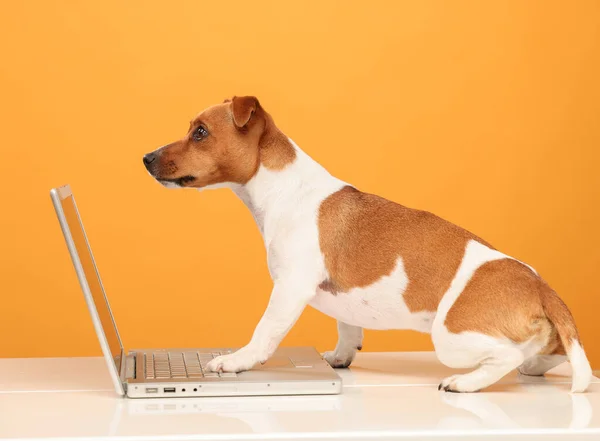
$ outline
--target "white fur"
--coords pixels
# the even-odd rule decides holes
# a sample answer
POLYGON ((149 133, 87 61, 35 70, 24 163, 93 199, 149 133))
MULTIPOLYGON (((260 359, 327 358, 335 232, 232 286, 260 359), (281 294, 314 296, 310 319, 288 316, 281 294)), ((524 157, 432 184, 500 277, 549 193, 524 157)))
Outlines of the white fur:
POLYGON ((572 366, 573 374, 572 392, 583 392, 587 388, 591 381, 592 377, 592 371, 584 351, 578 341, 573 340, 568 355, 570 361, 572 366))
POLYGON ((159 181, 165 188, 174 189, 182 188, 181 186, 173 182, 163 181, 159 181))
POLYGON ((198 191, 213 190, 227 188, 231 188, 233 184, 229 183, 219 183, 215 184, 207 185, 205 186, 197 189, 198 191))

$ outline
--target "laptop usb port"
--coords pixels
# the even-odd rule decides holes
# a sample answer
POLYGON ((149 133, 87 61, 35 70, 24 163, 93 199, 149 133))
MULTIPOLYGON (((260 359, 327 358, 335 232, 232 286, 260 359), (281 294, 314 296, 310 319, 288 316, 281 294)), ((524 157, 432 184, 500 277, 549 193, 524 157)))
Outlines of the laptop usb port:
POLYGON ((145 391, 147 393, 158 393, 158 388, 146 388, 145 391))
POLYGON ((174 387, 170 387, 166 388, 163 388, 163 392, 166 393, 174 393, 176 392, 176 388, 174 387))

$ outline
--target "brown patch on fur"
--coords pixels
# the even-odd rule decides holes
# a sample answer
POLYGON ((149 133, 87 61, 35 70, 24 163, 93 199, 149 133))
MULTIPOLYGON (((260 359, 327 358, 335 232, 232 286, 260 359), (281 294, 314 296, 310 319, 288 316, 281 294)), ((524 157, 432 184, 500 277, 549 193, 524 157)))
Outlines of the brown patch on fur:
POLYGON ((322 290, 330 293, 334 295, 338 295, 339 291, 338 287, 329 279, 328 279, 326 280, 325 280, 319 284, 318 288, 322 290))
POLYGON ((485 263, 478 268, 446 316, 445 325, 451 333, 458 333, 468 331, 478 332, 500 338, 507 338, 516 343, 522 343, 533 338, 545 346, 539 354, 564 354, 563 341, 569 342, 574 338, 578 340, 577 332, 571 315, 567 308, 545 281, 523 264, 513 259, 506 258, 485 263))
POLYGON ((261 139, 260 148, 260 161, 262 165, 271 170, 281 170, 294 161, 296 157, 296 152, 293 146, 287 137, 275 127, 274 123, 268 123, 267 128, 261 139))
POLYGON ((565 303, 561 300, 554 290, 551 289, 546 282, 540 279, 542 283, 540 294, 542 304, 545 314, 554 326, 559 338, 555 338, 556 343, 551 352, 547 349, 549 354, 565 355, 569 351, 574 340, 580 343, 579 335, 572 315, 565 303))
POLYGON ((296 158, 295 150, 287 137, 276 127, 272 118, 260 105, 256 97, 237 97, 206 109, 191 122, 187 135, 182 139, 159 149, 155 152, 157 159, 148 169, 159 181, 175 181, 182 186, 200 188, 205 186, 227 182, 245 184, 254 176, 261 165, 273 170, 281 170, 296 158), (209 134, 201 139, 195 139, 195 132, 203 126, 209 134))
POLYGON ((551 332, 546 345, 539 353, 541 355, 567 355, 563 345, 559 335, 555 326, 552 326, 551 332))
POLYGON ((368 286, 394 270, 398 257, 402 257, 409 284, 403 296, 410 312, 435 311, 443 295, 449 287, 463 257, 467 242, 473 239, 490 246, 469 232, 428 212, 408 208, 374 195, 361 192, 352 187, 347 186, 325 199, 320 207, 318 224, 320 245, 331 280, 341 293, 353 288, 368 286))
POLYGON ((513 259, 506 258, 484 263, 475 272, 447 314, 445 324, 450 332, 455 333, 466 331, 473 331, 496 337, 506 337, 514 342, 521 343, 537 335, 541 335, 545 342, 551 336, 552 327, 544 312, 540 298, 540 278, 523 264, 513 259))
POLYGON ((559 338, 558 341, 556 345, 552 348, 546 349, 544 349, 544 353, 554 355, 567 355, 563 344, 561 340, 559 338))

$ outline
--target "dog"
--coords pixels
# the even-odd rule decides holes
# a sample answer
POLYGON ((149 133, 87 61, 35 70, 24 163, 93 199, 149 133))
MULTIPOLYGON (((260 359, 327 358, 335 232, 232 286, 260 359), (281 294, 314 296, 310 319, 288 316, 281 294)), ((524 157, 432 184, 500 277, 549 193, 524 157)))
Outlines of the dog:
POLYGON ((568 359, 573 366, 572 392, 584 392, 591 380, 592 373, 571 313, 555 292, 530 266, 502 253, 475 235, 428 212, 409 208, 371 194, 365 193, 331 175, 277 128, 273 119, 255 97, 243 95, 208 108, 191 121, 186 137, 144 155, 143 162, 149 173, 166 188, 231 188, 250 210, 263 237, 268 256, 268 268, 274 283, 269 303, 248 344, 234 353, 214 358, 207 367, 212 371, 241 372, 268 359, 308 305, 336 319, 339 337, 335 349, 322 356, 334 368, 348 367, 362 346, 363 329, 411 329, 431 334, 437 358, 451 368, 475 368, 471 372, 442 379, 438 389, 453 392, 475 392, 490 386, 515 369, 526 375, 540 375, 568 359))

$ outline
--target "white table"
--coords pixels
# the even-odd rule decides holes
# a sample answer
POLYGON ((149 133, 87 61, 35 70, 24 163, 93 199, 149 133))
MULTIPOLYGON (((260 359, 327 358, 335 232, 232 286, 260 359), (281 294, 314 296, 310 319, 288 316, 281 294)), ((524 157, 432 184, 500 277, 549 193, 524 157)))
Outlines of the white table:
POLYGON ((296 439, 327 440, 435 439, 457 440, 469 435, 469 439, 522 440, 600 440, 600 380, 595 379, 587 394, 570 395, 570 366, 565 364, 555 369, 545 378, 523 377, 514 372, 484 393, 460 394, 438 392, 437 386, 441 378, 457 371, 442 366, 431 352, 409 353, 360 353, 350 370, 339 370, 344 382, 343 394, 336 396, 211 398, 125 399, 115 395, 102 358, 0 359, 0 439, 28 439, 73 438, 93 440, 286 440, 296 439))

